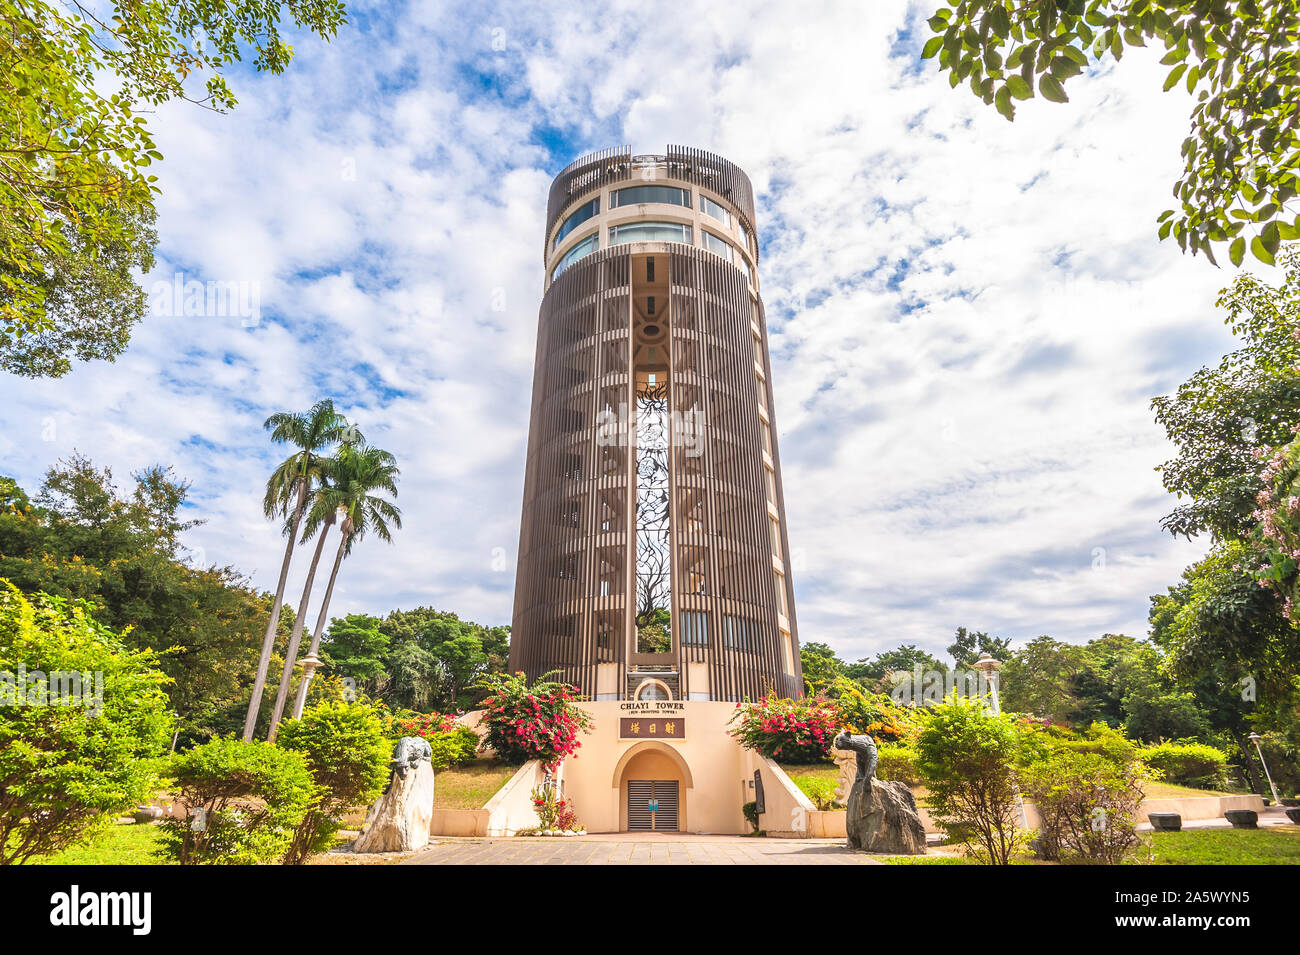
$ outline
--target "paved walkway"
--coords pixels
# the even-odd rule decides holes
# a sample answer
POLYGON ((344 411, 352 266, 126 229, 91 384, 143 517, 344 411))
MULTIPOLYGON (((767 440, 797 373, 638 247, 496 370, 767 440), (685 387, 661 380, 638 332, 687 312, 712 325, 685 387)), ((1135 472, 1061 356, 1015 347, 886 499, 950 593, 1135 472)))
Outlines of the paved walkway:
POLYGON ((572 837, 527 837, 475 839, 441 839, 400 864, 422 865, 465 864, 674 865, 805 864, 879 865, 879 859, 849 851, 840 840, 791 840, 726 836, 636 836, 621 834, 572 837))

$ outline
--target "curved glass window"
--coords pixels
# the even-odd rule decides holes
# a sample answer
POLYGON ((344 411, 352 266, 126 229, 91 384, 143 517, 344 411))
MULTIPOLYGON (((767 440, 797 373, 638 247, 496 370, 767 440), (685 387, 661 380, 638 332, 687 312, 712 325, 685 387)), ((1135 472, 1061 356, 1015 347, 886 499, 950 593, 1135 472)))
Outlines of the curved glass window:
POLYGON ((614 191, 611 195, 611 208, 644 203, 663 203, 689 207, 690 203, 689 191, 680 188, 664 186, 637 186, 614 191))
POLYGON ((750 251, 752 254, 752 238, 750 232, 743 223, 739 223, 739 228, 746 251, 750 251))
POLYGON ((597 197, 579 207, 565 219, 557 232, 552 247, 553 249, 559 245, 565 237, 571 233, 579 226, 600 212, 600 199, 597 197))
POLYGON ((731 222, 731 216, 729 210, 720 204, 701 194, 700 197, 700 208, 703 213, 729 226, 731 222))
POLYGON ((718 255, 729 261, 733 261, 732 249, 731 245, 723 239, 707 231, 702 230, 702 235, 703 245, 705 249, 718 255))
POLYGON ((557 264, 552 273, 552 281, 556 278, 572 264, 598 249, 598 233, 594 233, 586 239, 576 244, 557 264))
POLYGON ((610 246, 633 242, 644 242, 653 241, 692 244, 692 230, 690 226, 676 223, 664 222, 635 222, 625 225, 610 227, 610 246))

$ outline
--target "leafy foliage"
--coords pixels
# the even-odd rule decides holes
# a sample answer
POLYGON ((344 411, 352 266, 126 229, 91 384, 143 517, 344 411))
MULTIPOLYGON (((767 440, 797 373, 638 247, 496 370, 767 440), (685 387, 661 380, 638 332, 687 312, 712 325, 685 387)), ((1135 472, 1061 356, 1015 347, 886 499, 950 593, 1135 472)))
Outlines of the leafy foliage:
POLYGON ((237 728, 256 660, 257 644, 265 628, 270 600, 254 590, 233 567, 194 567, 179 537, 195 523, 182 519, 189 487, 164 468, 155 467, 136 473, 130 491, 119 490, 109 469, 97 469, 87 458, 76 456, 49 469, 35 503, 10 479, 0 479, 0 573, 27 594, 45 593, 87 601, 95 618, 117 633, 128 647, 156 651, 168 678, 167 691, 180 723, 181 743, 237 728))
POLYGON ((870 735, 878 742, 893 742, 906 738, 913 738, 919 729, 918 711, 909 707, 901 706, 886 694, 869 692, 860 685, 842 676, 835 678, 820 694, 834 705, 839 725, 852 733, 864 733, 870 735))
POLYGON ((441 711, 471 708, 479 698, 472 687, 487 675, 507 669, 509 627, 489 627, 459 618, 456 614, 422 606, 408 611, 395 610, 384 618, 355 614, 332 621, 322 647, 322 656, 335 672, 354 678, 360 688, 396 709, 425 710, 431 708, 441 711))
POLYGON ((316 798, 296 830, 284 860, 291 864, 301 864, 312 854, 326 850, 342 825, 341 814, 348 809, 367 805, 381 795, 389 776, 389 765, 392 749, 381 716, 372 705, 357 703, 322 703, 305 709, 300 719, 287 721, 279 730, 277 745, 283 749, 302 754, 316 787, 316 798))
POLYGON ((536 758, 551 770, 564 759, 575 754, 581 744, 579 735, 590 731, 591 718, 587 711, 577 705, 578 696, 574 687, 553 679, 554 673, 543 674, 530 685, 524 672, 512 674, 490 674, 477 685, 488 694, 483 700, 485 736, 484 741, 506 764, 517 765, 536 758))
POLYGON ((1010 641, 1006 638, 991 637, 988 633, 980 631, 970 631, 964 627, 958 627, 955 632, 954 641, 947 649, 956 669, 971 669, 982 654, 987 654, 999 661, 1005 661, 1010 656, 1010 641))
POLYGON ((1025 796, 1031 799, 1040 816, 1039 843, 1041 855, 1048 860, 1059 860, 1066 852, 1088 862, 1117 865, 1139 842, 1136 827, 1139 807, 1144 797, 1141 783, 1147 778, 1142 763, 1135 759, 1115 760, 1098 753, 1077 752, 1062 748, 1054 751, 1046 758, 1023 767, 1020 774, 1025 796))
POLYGON ((928 790, 932 815, 953 841, 962 844, 983 863, 1007 865, 1019 842, 1014 765, 1019 756, 1019 736, 1015 720, 1007 715, 995 715, 982 703, 953 695, 943 703, 928 708, 925 723, 916 742, 916 766, 928 790))
POLYGON ((1178 785, 1222 791, 1226 783, 1227 756, 1220 750, 1204 744, 1173 742, 1164 742, 1144 749, 1140 751, 1140 759, 1149 767, 1159 773, 1161 779, 1178 785))
MULTIPOLYGON (((237 103, 224 75, 251 48, 255 69, 280 74, 292 59, 292 48, 280 31, 283 13, 296 25, 330 39, 346 18, 340 0, 299 0, 289 3, 248 0, 196 0, 182 4, 114 2, 105 5, 24 0, 0 0, 0 199, 0 345, 12 356, 9 346, 31 333, 46 333, 45 346, 58 346, 59 300, 48 279, 50 271, 86 250, 135 245, 131 224, 152 219, 156 177, 148 174, 149 165, 162 158, 141 114, 171 99, 186 99, 223 112, 237 103), (190 77, 206 74, 203 95, 191 89, 190 77)), ((61 348, 26 366, 32 371, 60 368, 61 348)), ((111 353, 124 328, 113 322, 103 348, 111 353)), ((127 319, 135 309, 128 294, 127 319)))
POLYGON ((1300 248, 1287 248, 1279 257, 1284 281, 1275 288, 1246 273, 1239 276, 1221 294, 1217 304, 1226 311, 1225 323, 1242 345, 1224 357, 1216 368, 1201 368, 1173 394, 1153 399, 1156 418, 1179 453, 1160 467, 1164 487, 1181 499, 1188 498, 1161 522, 1173 534, 1189 537, 1208 532, 1221 539, 1247 536, 1254 527, 1258 495, 1264 489, 1258 452, 1261 447, 1280 447, 1291 440, 1300 415, 1300 248))
POLYGON ((1293 0, 1041 0, 1025 4, 1007 0, 951 0, 928 21, 935 36, 926 43, 921 56, 937 59, 954 87, 966 81, 972 92, 1010 121, 1015 117, 1015 103, 1038 95, 1057 103, 1068 102, 1065 85, 1071 78, 1110 58, 1121 60, 1125 49, 1158 40, 1167 50, 1161 62, 1171 68, 1164 85, 1166 92, 1181 83, 1196 98, 1182 151, 1185 171, 1173 190, 1182 207, 1160 215, 1159 237, 1173 236, 1184 251, 1203 252, 1214 262, 1213 245, 1227 241, 1233 264, 1241 263, 1248 243, 1254 256, 1271 265, 1283 240, 1297 237, 1300 220, 1291 221, 1287 208, 1300 190, 1300 100, 1294 95, 1300 80, 1300 4, 1293 0))
POLYGON ((0 580, 0 669, 16 680, 21 665, 28 673, 82 673, 94 681, 93 674, 102 673, 103 703, 92 706, 64 704, 22 705, 15 699, 0 707, 0 864, 18 863, 62 849, 89 836, 98 824, 146 799, 158 778, 152 757, 162 754, 170 738, 172 719, 164 687, 167 681, 151 651, 128 649, 117 635, 94 621, 83 605, 44 595, 26 598, 9 582, 0 580))
POLYGON ((281 860, 291 848, 299 826, 320 797, 305 757, 262 741, 244 742, 231 739, 215 739, 173 757, 169 767, 170 784, 179 801, 189 809, 190 817, 169 819, 161 823, 160 854, 180 864, 258 864, 281 860))
POLYGON ((146 293, 136 282, 135 271, 146 273, 153 268, 157 237, 152 206, 130 214, 104 209, 105 222, 120 217, 121 225, 108 229, 96 244, 76 229, 64 224, 64 247, 47 249, 42 257, 43 268, 37 273, 20 277, 13 263, 0 259, 0 281, 24 281, 40 295, 43 321, 19 335, 0 335, 0 369, 25 377, 62 377, 72 368, 72 361, 113 360, 125 351, 135 325, 144 317, 148 305, 146 293))
POLYGON ((740 703, 729 721, 729 734, 744 746, 766 757, 793 764, 822 762, 829 759, 831 746, 839 724, 839 718, 834 704, 826 700, 806 697, 791 699, 769 695, 757 701, 740 703))

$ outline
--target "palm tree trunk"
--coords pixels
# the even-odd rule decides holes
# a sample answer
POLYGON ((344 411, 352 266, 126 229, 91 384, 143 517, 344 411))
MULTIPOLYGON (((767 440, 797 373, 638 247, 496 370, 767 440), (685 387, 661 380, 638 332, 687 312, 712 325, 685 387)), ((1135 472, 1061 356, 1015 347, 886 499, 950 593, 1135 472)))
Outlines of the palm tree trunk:
MULTIPOLYGON (((319 648, 335 583, 350 534, 343 529, 342 537, 337 551, 332 570, 308 651, 308 657, 315 656, 319 648)), ((295 720, 301 718, 313 674, 304 673, 300 681, 292 715, 295 720)))
POLYGON ((268 674, 271 655, 274 647, 289 569, 299 527, 306 504, 306 482, 300 479, 297 502, 292 525, 288 537, 279 578, 268 623, 260 653, 259 662, 246 719, 243 736, 245 742, 252 741, 268 674))
POLYGON ((328 524, 321 529, 307 577, 295 622, 286 652, 282 676, 275 700, 268 733, 268 742, 274 742, 287 700, 289 686, 291 682, 299 644, 304 627, 305 613, 308 606, 315 575, 329 528, 328 524))

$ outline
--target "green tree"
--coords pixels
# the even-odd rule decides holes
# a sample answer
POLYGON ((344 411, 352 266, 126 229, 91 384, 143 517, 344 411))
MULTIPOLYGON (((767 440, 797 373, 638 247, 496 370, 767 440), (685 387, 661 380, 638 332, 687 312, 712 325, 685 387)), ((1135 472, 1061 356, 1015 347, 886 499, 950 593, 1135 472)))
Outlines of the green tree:
POLYGON ((47 312, 49 270, 80 249, 96 249, 130 241, 130 222, 152 217, 156 177, 147 174, 152 162, 161 158, 142 114, 172 99, 188 100, 221 112, 237 103, 224 75, 251 50, 254 68, 280 74, 292 59, 292 48, 280 31, 285 12, 291 25, 330 39, 346 18, 340 0, 297 0, 291 3, 250 0, 200 0, 179 4, 114 1, 106 5, 20 0, 0 0, 0 259, 0 336, 10 341, 49 329, 56 323, 47 312), (195 87, 194 78, 205 77, 202 94, 195 87))
POLYGON ((893 674, 900 672, 913 673, 918 665, 922 672, 946 672, 948 668, 946 664, 926 651, 920 649, 914 645, 902 645, 892 650, 883 651, 871 659, 865 659, 845 667, 845 675, 875 689, 887 692, 894 686, 893 674))
POLYGON ((316 798, 296 830, 284 860, 290 864, 301 864, 312 854, 326 850, 342 825, 341 815, 349 809, 368 805, 382 793, 389 777, 390 743, 385 734, 383 721, 372 705, 359 703, 319 703, 305 710, 299 719, 287 721, 281 729, 278 744, 281 748, 302 754, 316 786, 316 798))
POLYGON ((1079 702, 1073 691, 1075 679, 1085 665, 1085 651, 1080 646, 1063 643, 1045 635, 1033 639, 1023 648, 1012 653, 1000 673, 999 686, 1002 706, 1009 711, 1032 714, 1059 722, 1067 722, 1078 708, 1079 702))
MULTIPOLYGON (((302 520, 308 505, 324 480, 327 452, 347 435, 348 422, 334 409, 332 399, 323 399, 305 413, 275 413, 264 422, 273 442, 293 446, 296 450, 274 470, 267 483, 263 504, 265 515, 270 519, 281 518, 285 524, 286 545, 274 598, 265 628, 256 674, 244 726, 243 740, 251 741, 257 722, 275 641, 290 563, 302 520)), ((306 602, 305 598, 297 614, 302 617, 306 602)))
POLYGON ((1121 58, 1126 48, 1158 41, 1166 51, 1161 63, 1171 68, 1163 85, 1166 91, 1180 84, 1196 96, 1190 131, 1182 146, 1183 173, 1173 190, 1182 207, 1165 211, 1159 218, 1159 237, 1173 236, 1183 250, 1203 251, 1214 262, 1213 245, 1230 241, 1229 254, 1235 265, 1241 263, 1247 243, 1256 257, 1271 264, 1283 240, 1297 237, 1293 201, 1300 189, 1297 83, 1300 79, 1300 4, 1295 0, 1055 0, 1022 4, 1009 0, 950 0, 928 22, 936 36, 927 41, 921 56, 935 58, 954 87, 966 81, 972 92, 1012 121, 1016 102, 1038 94, 1052 102, 1067 102, 1065 83, 1090 67, 1121 58))
MULTIPOLYGON (((86 458, 77 456, 50 469, 34 503, 12 480, 0 481, 0 573, 29 595, 41 592, 87 601, 100 623, 121 634, 128 647, 155 650, 170 681, 167 688, 182 740, 202 739, 238 728, 256 662, 256 645, 266 623, 271 597, 257 592, 233 567, 194 567, 180 536, 196 523, 182 519, 189 486, 159 466, 136 473, 131 490, 119 490, 109 469, 98 469, 86 458)), ((281 636, 292 618, 288 610, 277 631, 281 636)))
POLYGON ((988 633, 980 631, 969 631, 964 627, 957 627, 954 642, 946 650, 954 662, 954 669, 971 669, 981 655, 987 653, 998 661, 1005 662, 1011 655, 1010 642, 1008 638, 990 637, 988 633))
POLYGON ((285 750, 261 741, 248 742, 232 739, 215 739, 172 757, 168 767, 170 788, 189 812, 189 818, 169 818, 162 823, 159 854, 180 864, 264 864, 280 860, 289 852, 299 826, 319 797, 307 760, 299 753, 285 750))
POLYGON ((818 642, 805 642, 800 644, 800 656, 804 680, 815 689, 827 686, 844 673, 844 663, 827 644, 818 642))
POLYGON ((153 268, 157 237, 152 206, 122 216, 122 227, 112 229, 95 244, 75 228, 64 225, 65 247, 46 251, 40 273, 24 276, 17 274, 13 263, 0 258, 0 283, 25 281, 40 294, 44 320, 21 335, 0 335, 0 369, 25 377, 61 377, 70 370, 72 361, 114 360, 126 349, 134 326, 145 316, 148 298, 135 279, 136 269, 145 274, 153 268))
POLYGON ((361 614, 350 614, 345 617, 332 619, 325 635, 321 650, 322 659, 334 672, 355 682, 358 688, 372 696, 376 695, 382 678, 386 677, 390 640, 380 629, 381 619, 361 614))
POLYGON ((929 708, 916 745, 916 764, 929 793, 929 805, 936 820, 952 838, 984 863, 1007 865, 1018 844, 1015 765, 1019 752, 1019 738, 1013 716, 993 714, 982 702, 954 695, 940 704, 929 708))
POLYGON ((1221 293, 1217 305, 1226 311, 1225 324, 1242 343, 1215 367, 1202 367, 1173 394, 1152 399, 1155 418, 1178 453, 1160 467, 1164 488, 1184 500, 1161 523, 1169 532, 1190 538, 1208 532, 1221 539, 1244 537, 1254 529, 1258 493, 1264 490, 1258 449, 1287 444, 1300 420, 1300 265, 1300 249, 1289 248, 1279 257, 1284 281, 1275 288, 1246 273, 1239 276, 1221 293))
MULTIPOLYGON (((163 688, 167 681, 151 651, 128 649, 115 633, 95 622, 84 606, 44 594, 28 599, 11 582, 0 580, 0 697, 0 865, 21 863, 80 841, 113 816, 145 800, 158 780, 154 758, 163 752, 171 736, 172 717, 163 688), (57 675, 84 674, 76 698, 53 701, 50 695, 57 675), (30 680, 43 673, 45 691, 38 695, 32 685, 17 682, 21 666, 30 680), (102 692, 92 674, 102 674, 102 692)), ((66 686, 66 676, 58 676, 59 686, 66 686)))

